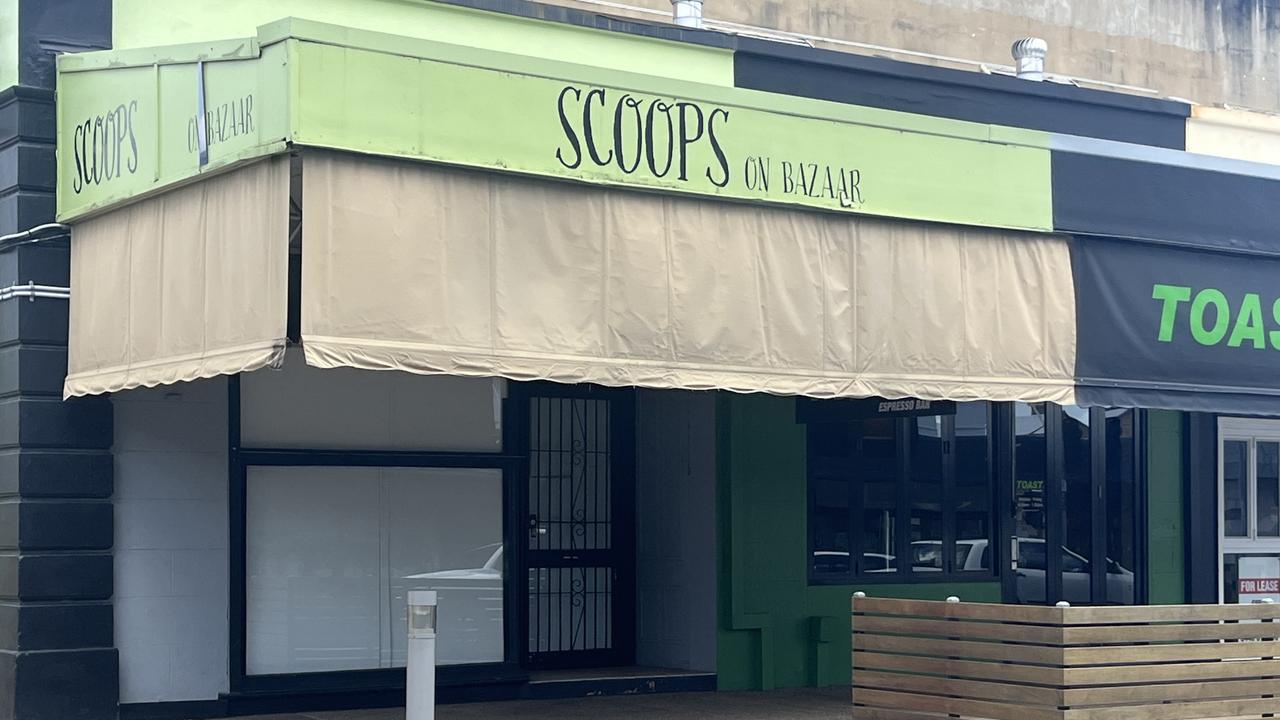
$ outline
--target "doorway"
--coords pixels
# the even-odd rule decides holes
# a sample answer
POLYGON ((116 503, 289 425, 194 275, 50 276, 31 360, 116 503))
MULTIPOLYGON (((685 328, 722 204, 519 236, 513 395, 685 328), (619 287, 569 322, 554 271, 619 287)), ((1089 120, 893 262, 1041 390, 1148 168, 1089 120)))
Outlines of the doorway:
POLYGON ((1130 605, 1145 598, 1144 574, 1141 570, 1144 533, 1140 453, 1141 415, 1138 410, 1014 403, 1012 408, 1013 462, 1011 518, 1005 535, 1011 551, 1002 576, 1005 602, 1051 605, 1063 600, 1075 605, 1130 605))
POLYGON ((1219 601, 1226 603, 1280 601, 1280 421, 1242 418, 1220 418, 1218 440, 1219 574, 1219 601))
POLYGON ((519 531, 517 578, 524 578, 524 599, 520 604, 523 665, 531 669, 619 666, 634 663, 635 627, 634 403, 632 390, 536 383, 513 386, 512 401, 518 404, 518 430, 527 470, 520 489, 523 528, 519 531))

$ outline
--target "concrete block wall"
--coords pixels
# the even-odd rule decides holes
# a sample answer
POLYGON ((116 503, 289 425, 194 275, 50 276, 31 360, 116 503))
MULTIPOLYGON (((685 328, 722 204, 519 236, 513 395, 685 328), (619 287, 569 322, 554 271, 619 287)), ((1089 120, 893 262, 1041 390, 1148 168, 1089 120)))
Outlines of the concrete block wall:
POLYGON ((169 387, 129 391, 114 396, 116 432, 113 451, 115 460, 115 639, 120 657, 120 703, 209 700, 228 690, 228 552, 227 381, 220 378, 169 387))
MULTIPOLYGON (((1157 95, 1186 98, 1202 104, 1229 104, 1273 111, 1280 110, 1280 8, 1274 0, 1080 0, 1049 2, 1010 0, 768 0, 746 3, 709 0, 703 9, 707 18, 999 65, 1011 66, 1010 44, 1027 34, 1045 38, 1051 47, 1046 69, 1054 73, 1153 89, 1157 95)), ((625 0, 625 4, 639 6, 656 13, 633 12, 574 0, 557 0, 555 4, 649 20, 671 13, 669 0, 625 0)), ((862 54, 880 54, 913 62, 959 66, 955 64, 833 43, 813 42, 818 47, 862 54)))

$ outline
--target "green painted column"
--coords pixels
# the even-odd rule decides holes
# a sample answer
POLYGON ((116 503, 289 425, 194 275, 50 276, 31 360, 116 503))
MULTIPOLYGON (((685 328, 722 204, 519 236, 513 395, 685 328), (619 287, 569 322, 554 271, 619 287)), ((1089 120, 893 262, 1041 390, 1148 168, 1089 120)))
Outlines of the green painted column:
POLYGON ((1182 465, 1182 426, 1180 412, 1151 410, 1147 414, 1147 459, 1148 556, 1149 603, 1154 604, 1176 604, 1185 602, 1185 547, 1183 470, 1182 465))

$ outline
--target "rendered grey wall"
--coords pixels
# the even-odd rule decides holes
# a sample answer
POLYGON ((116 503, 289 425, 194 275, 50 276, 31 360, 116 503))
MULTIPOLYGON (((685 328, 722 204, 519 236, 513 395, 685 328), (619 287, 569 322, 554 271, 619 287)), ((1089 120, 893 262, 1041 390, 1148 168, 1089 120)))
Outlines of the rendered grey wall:
MULTIPOLYGON (((1187 98, 1203 104, 1228 103, 1271 110, 1280 110, 1280 4, 1273 0, 763 0, 756 2, 707 1, 703 11, 708 18, 1010 66, 1009 45, 1017 38, 1032 34, 1049 40, 1049 72, 1156 89, 1161 95, 1187 98)), ((656 17, 568 0, 555 0, 557 4, 649 19, 656 17)), ((669 14, 668 0, 624 0, 628 3, 669 14)), ((875 51, 815 41, 816 46, 866 54, 880 54, 875 51)), ((930 62, 925 59, 889 55, 915 62, 930 62)))
POLYGON ((637 397, 637 641, 637 662, 641 665, 715 672, 716 666, 715 406, 713 393, 640 390, 637 397))

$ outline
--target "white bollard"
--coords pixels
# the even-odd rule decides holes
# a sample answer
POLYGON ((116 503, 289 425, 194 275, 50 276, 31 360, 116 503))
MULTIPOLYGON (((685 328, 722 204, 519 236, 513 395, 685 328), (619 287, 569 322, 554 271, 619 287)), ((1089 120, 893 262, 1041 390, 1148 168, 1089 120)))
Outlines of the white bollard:
POLYGON ((435 715, 437 596, 436 591, 409 591, 408 596, 408 628, 406 682, 406 720, 434 720, 435 715))

